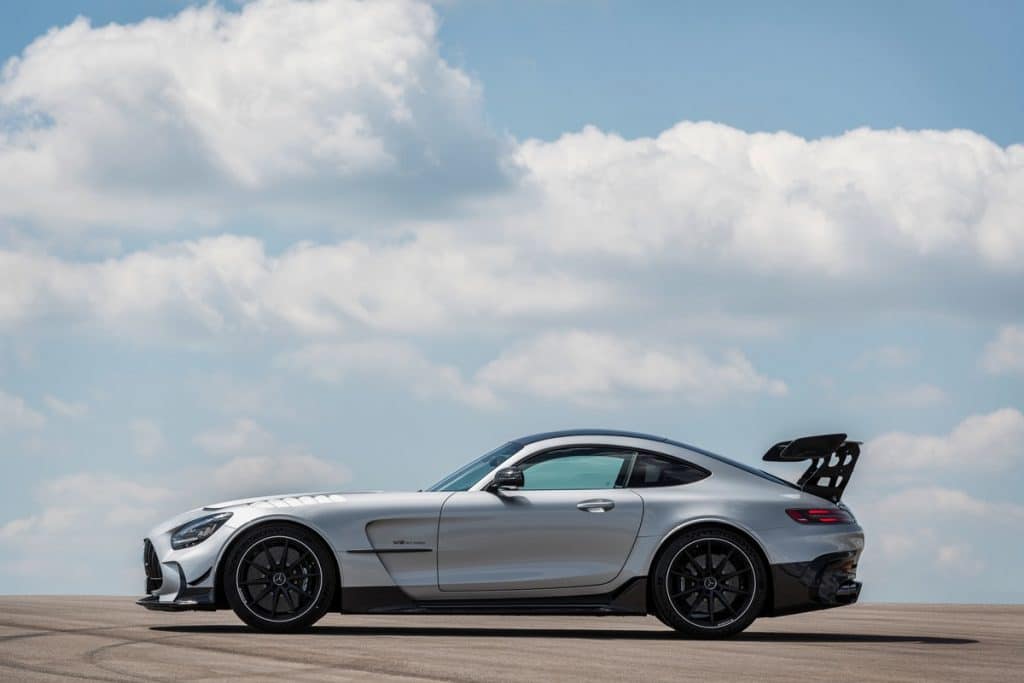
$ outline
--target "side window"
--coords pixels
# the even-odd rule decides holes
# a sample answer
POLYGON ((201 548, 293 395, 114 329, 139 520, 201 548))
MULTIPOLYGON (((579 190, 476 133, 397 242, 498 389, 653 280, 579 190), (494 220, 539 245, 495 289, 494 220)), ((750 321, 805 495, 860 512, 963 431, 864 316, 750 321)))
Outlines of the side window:
POLYGON ((525 483, 522 490, 612 489, 623 487, 634 455, 634 451, 590 448, 574 448, 549 451, 528 460, 521 465, 525 483))
POLYGON ((639 453, 630 475, 629 488, 672 486, 692 483, 709 476, 709 472, 695 465, 666 456, 649 453, 639 453))

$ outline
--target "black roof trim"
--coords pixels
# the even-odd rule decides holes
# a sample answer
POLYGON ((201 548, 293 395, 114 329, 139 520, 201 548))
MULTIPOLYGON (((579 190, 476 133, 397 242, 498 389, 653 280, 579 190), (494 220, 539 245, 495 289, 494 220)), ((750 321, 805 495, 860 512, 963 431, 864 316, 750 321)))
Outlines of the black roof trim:
POLYGON ((631 431, 594 428, 596 429, 572 429, 539 433, 518 438, 511 441, 524 445, 555 438, 581 436, 611 436, 637 438, 676 445, 697 450, 691 446, 659 436, 631 431))

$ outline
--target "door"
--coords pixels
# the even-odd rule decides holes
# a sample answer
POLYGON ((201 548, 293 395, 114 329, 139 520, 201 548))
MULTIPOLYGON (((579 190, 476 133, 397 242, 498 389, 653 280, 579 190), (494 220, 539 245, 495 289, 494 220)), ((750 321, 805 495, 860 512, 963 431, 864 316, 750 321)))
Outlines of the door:
POLYGON ((554 450, 533 456, 520 464, 524 477, 524 486, 518 490, 497 492, 477 491, 458 492, 449 497, 442 508, 438 537, 438 581, 441 591, 486 591, 597 586, 610 581, 620 572, 632 548, 642 520, 643 500, 636 494, 624 488, 635 454, 624 449, 575 447, 554 450))

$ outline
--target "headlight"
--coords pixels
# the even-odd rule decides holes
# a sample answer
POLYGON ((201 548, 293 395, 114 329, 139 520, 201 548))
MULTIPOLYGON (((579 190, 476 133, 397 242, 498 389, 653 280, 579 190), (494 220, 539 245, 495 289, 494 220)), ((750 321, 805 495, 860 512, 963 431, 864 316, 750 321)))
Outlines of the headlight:
POLYGON ((176 550, 193 546, 201 542, 210 536, 218 529, 233 515, 230 511, 216 514, 208 515, 189 522, 174 530, 171 537, 172 548, 176 550))

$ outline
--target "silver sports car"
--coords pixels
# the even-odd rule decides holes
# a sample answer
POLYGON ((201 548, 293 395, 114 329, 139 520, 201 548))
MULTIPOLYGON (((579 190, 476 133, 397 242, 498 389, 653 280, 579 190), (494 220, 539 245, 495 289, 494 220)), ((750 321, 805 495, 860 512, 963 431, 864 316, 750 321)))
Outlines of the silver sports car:
POLYGON ((346 613, 654 615, 678 631, 694 637, 724 637, 740 632, 759 616, 775 616, 855 603, 861 588, 854 575, 863 545, 863 531, 840 499, 859 455, 859 445, 840 434, 806 437, 776 444, 763 457, 769 461, 810 461, 796 484, 749 466, 673 440, 639 433, 591 429, 546 433, 515 439, 473 460, 424 491, 401 493, 313 493, 234 500, 190 511, 157 526, 143 543, 147 594, 138 604, 157 610, 210 610, 230 607, 245 623, 262 630, 283 632, 307 628, 330 610, 346 613))

